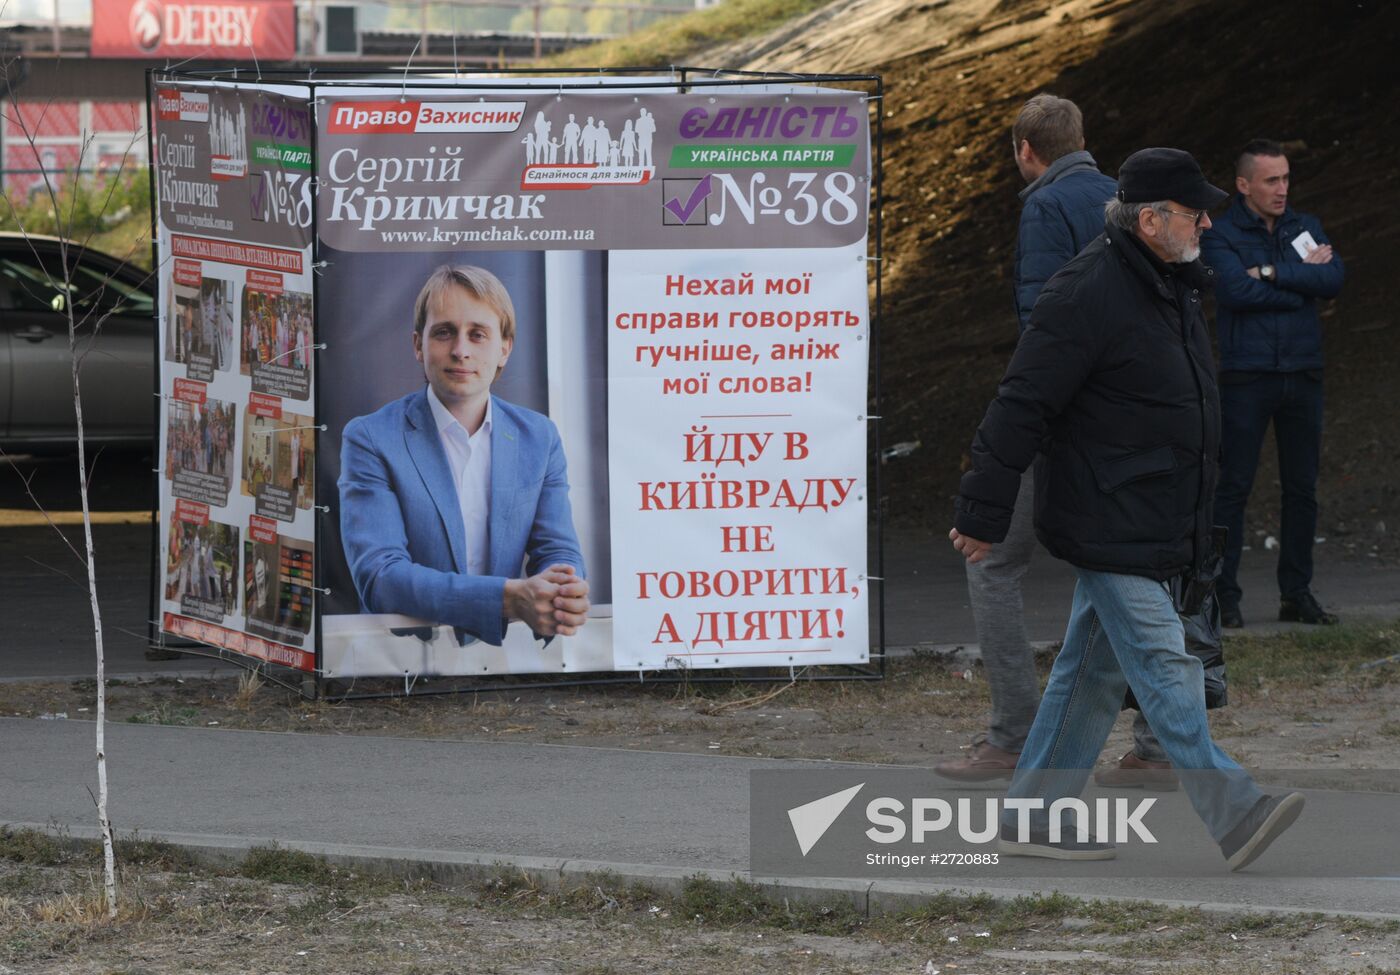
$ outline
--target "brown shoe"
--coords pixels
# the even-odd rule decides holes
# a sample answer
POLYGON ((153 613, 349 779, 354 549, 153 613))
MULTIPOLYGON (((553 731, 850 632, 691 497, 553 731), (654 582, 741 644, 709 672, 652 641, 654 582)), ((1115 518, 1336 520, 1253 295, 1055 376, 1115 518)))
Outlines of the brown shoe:
POLYGON ((974 738, 967 754, 958 759, 936 765, 933 770, 941 777, 962 782, 983 782, 1001 779, 1009 780, 1016 767, 1019 757, 1019 752, 1006 751, 991 744, 983 734, 974 738))
POLYGON ((1146 790, 1168 792, 1177 790, 1179 786, 1178 780, 1169 762, 1148 761, 1140 758, 1131 750, 1122 757, 1116 768, 1095 770, 1094 779, 1099 786, 1114 788, 1142 788, 1146 790))

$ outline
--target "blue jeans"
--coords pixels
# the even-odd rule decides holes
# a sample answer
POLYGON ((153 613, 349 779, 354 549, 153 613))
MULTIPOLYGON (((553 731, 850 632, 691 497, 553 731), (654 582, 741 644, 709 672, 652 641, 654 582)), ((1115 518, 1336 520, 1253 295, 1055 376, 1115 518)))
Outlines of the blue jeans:
POLYGON ((1309 589, 1313 574, 1312 552, 1317 520, 1316 484, 1318 476, 1323 417, 1323 388, 1320 371, 1277 373, 1222 372, 1220 379, 1222 422, 1222 456, 1220 478, 1215 497, 1214 522, 1229 529, 1224 564, 1217 590, 1222 601, 1238 603, 1241 592, 1237 577, 1244 537, 1244 512, 1253 484, 1263 439, 1272 420, 1276 440, 1282 496, 1279 558, 1276 575, 1281 596, 1291 597, 1309 589))
MULTIPOLYGON (((965 563, 969 594, 992 704, 987 740, 995 747, 1011 752, 1021 752, 1036 714, 1040 693, 1033 652, 1025 631, 1021 583, 1037 547, 1033 524, 1034 480, 1032 469, 1024 472, 1007 536, 980 563, 965 563)), ((1141 760, 1169 761, 1140 711, 1133 724, 1134 752, 1141 760)))
MULTIPOLYGON (((1046 810, 1058 798, 1079 796, 1119 713, 1126 687, 1131 686, 1146 718, 1174 768, 1213 770, 1219 775, 1181 777, 1194 808, 1217 843, 1242 820, 1262 794, 1250 776, 1212 741, 1208 729, 1202 663, 1186 651, 1182 624, 1164 584, 1143 577, 1076 569, 1078 577, 1069 625, 1007 795, 1011 798, 1044 797, 1046 810), (1046 776, 1041 770, 1065 770, 1046 776)), ((1048 822, 1043 812, 1030 818, 1033 829, 1044 830, 1048 822)), ((1016 824, 1014 810, 1002 819, 1008 825, 1016 824)))

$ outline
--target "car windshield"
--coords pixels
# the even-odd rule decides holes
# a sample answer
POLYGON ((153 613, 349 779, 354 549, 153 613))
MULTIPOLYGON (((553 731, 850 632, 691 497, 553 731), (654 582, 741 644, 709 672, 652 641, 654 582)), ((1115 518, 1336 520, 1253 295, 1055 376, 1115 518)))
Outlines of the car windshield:
POLYGON ((103 268, 87 263, 80 263, 73 274, 73 286, 78 296, 77 307, 86 310, 94 306, 101 311, 136 317, 144 317, 153 315, 152 299, 146 292, 122 280, 103 268))
MULTIPOLYGON (((75 309, 84 313, 95 310, 100 314, 117 314, 136 317, 150 317, 153 313, 152 298, 141 289, 117 277, 102 266, 84 262, 76 266, 72 275, 71 289, 76 296, 75 309)), ((0 258, 0 306, 29 311, 62 311, 62 302, 54 302, 62 288, 62 283, 52 279, 47 271, 31 260, 0 258)))

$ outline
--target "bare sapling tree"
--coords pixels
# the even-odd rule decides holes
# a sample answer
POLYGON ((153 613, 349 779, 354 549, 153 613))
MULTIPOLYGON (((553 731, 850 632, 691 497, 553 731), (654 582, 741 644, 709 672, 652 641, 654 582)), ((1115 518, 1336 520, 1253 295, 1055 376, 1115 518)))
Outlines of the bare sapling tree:
MULTIPOLYGON (((89 491, 96 461, 88 463, 82 391, 83 366, 88 356, 104 354, 98 342, 105 322, 120 306, 100 299, 111 279, 110 274, 96 283, 75 283, 76 260, 87 248, 95 231, 92 226, 78 227, 75 217, 80 206, 103 217, 109 214, 114 194, 128 170, 133 149, 145 133, 137 131, 127 144, 118 165, 108 170, 106 185, 86 184, 80 178, 92 150, 93 134, 84 132, 74 171, 67 174, 54 173, 44 163, 37 141, 44 116, 52 105, 21 104, 11 90, 6 107, 13 131, 17 129, 38 161, 39 193, 48 201, 59 249, 58 267, 37 248, 27 220, 8 193, 2 193, 6 215, 23 236, 46 279, 44 285, 53 292, 42 296, 66 324, 76 431, 77 470, 84 543, 80 551, 56 523, 33 492, 29 477, 24 478, 29 498, 84 567, 93 629, 96 666, 95 736, 98 789, 94 797, 103 852, 103 894, 108 919, 117 918, 118 900, 113 828, 108 813, 108 785, 105 731, 106 706, 103 625, 99 599, 89 491)), ((119 255, 125 265, 146 241, 138 239, 127 254, 119 255)))

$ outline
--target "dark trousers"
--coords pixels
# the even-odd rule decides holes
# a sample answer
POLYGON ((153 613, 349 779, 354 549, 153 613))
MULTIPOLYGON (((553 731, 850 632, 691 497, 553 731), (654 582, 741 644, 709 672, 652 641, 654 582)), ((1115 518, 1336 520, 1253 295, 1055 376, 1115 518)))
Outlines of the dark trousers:
POLYGON ((1320 370, 1280 373, 1221 373, 1220 382, 1222 421, 1222 462, 1214 509, 1215 523, 1229 528, 1223 573, 1217 589, 1222 600, 1238 602, 1242 591, 1237 579, 1244 533, 1244 512, 1253 484, 1263 440, 1271 420, 1274 426, 1282 494, 1282 508, 1277 576, 1280 594, 1287 598, 1310 588, 1313 571, 1312 551, 1317 519, 1316 486, 1319 468, 1323 410, 1323 388, 1320 370))

